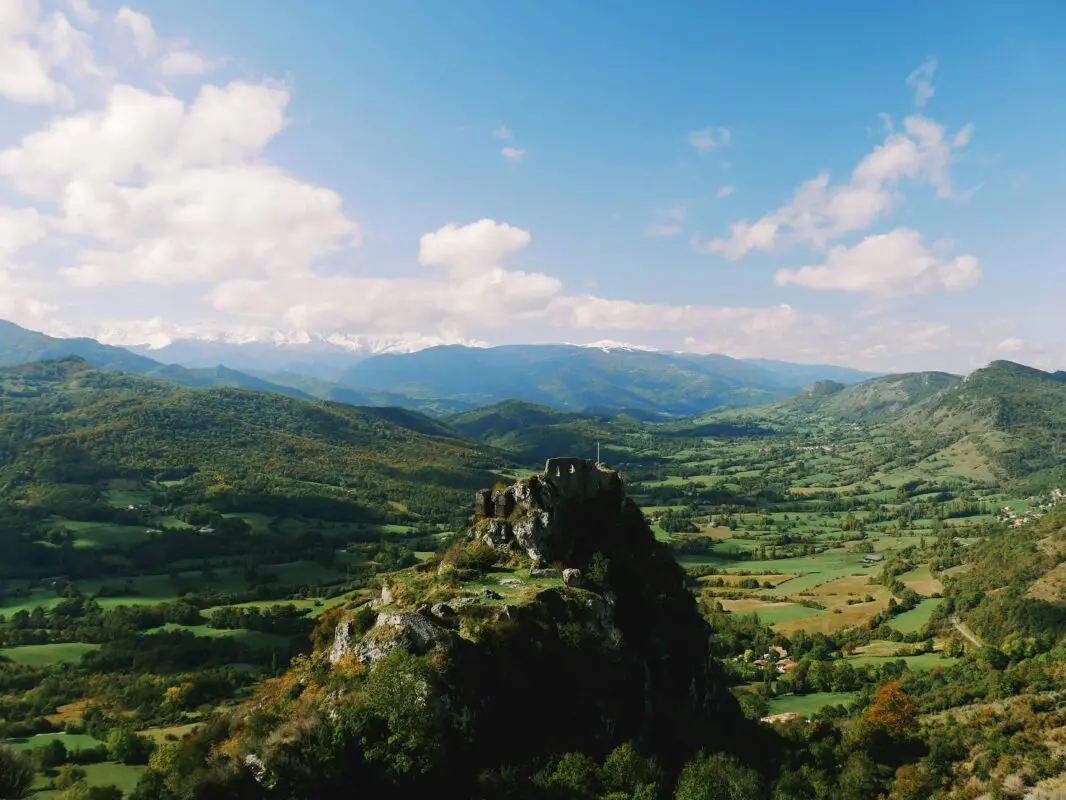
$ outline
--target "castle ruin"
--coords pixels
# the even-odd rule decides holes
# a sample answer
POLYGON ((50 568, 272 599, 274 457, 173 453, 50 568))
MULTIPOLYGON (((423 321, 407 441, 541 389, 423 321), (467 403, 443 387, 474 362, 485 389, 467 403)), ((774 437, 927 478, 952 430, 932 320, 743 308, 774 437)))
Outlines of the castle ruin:
MULTIPOLYGON (((566 501, 583 501, 591 498, 606 490, 620 487, 620 479, 617 472, 604 464, 589 459, 568 457, 547 458, 544 470, 539 477, 550 485, 559 499, 566 501)), ((505 519, 511 516, 516 507, 515 486, 497 490, 482 489, 475 492, 474 515, 476 520, 505 519)))

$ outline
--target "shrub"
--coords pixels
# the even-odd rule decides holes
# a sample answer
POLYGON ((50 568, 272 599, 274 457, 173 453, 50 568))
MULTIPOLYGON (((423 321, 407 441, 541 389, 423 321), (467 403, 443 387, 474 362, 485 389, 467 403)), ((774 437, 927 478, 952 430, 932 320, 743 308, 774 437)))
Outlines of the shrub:
POLYGON ((0 796, 8 800, 14 800, 25 797, 35 777, 35 767, 30 757, 9 747, 0 746, 0 796))

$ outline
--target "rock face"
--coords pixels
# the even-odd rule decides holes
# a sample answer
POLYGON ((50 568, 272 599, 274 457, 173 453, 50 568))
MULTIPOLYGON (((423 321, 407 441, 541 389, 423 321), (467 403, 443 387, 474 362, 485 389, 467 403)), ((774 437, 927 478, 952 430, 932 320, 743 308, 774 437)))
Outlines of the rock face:
POLYGON ((581 570, 573 568, 563 569, 562 578, 565 586, 570 587, 584 588, 585 584, 582 575, 581 570))
POLYGON ((355 637, 352 622, 343 622, 338 625, 329 657, 332 663, 337 663, 349 654, 362 664, 371 665, 399 647, 421 656, 436 646, 444 646, 448 640, 446 633, 423 616, 416 614, 393 612, 382 612, 377 615, 375 625, 353 645, 355 637))
POLYGON ((441 734, 452 744, 444 764, 456 774, 477 774, 484 764, 513 764, 577 751, 604 755, 623 741, 641 741, 671 770, 701 748, 757 747, 758 727, 749 727, 710 652, 710 632, 686 583, 684 572, 654 534, 616 472, 599 464, 572 459, 550 459, 544 473, 523 478, 504 490, 478 493, 473 536, 517 560, 531 560, 530 577, 515 588, 500 580, 496 590, 466 585, 455 571, 415 570, 403 589, 382 595, 372 628, 348 622, 339 624, 329 656, 334 664, 350 657, 369 667, 401 647, 419 656, 434 652, 433 667, 440 672, 449 720, 477 720, 472 740, 464 729, 441 734), (531 712, 515 724, 515 708, 558 708, 563 715, 531 712))
POLYGON ((475 496, 475 535, 484 542, 498 548, 515 547, 525 552, 533 561, 535 566, 567 561, 574 556, 575 544, 572 530, 568 531, 567 518, 572 510, 590 502, 622 503, 625 499, 622 483, 618 473, 602 464, 582 459, 559 458, 547 460, 543 473, 521 479, 512 486, 493 495, 491 502, 494 512, 491 517, 484 514, 489 504, 482 489, 475 496))

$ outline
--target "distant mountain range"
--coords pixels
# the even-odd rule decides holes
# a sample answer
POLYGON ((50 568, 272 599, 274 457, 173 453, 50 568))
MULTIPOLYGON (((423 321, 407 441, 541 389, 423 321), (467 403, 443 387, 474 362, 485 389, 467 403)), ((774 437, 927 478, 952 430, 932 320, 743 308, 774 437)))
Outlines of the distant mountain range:
POLYGON ((165 364, 122 348, 103 344, 88 338, 58 338, 28 330, 9 322, 0 320, 0 368, 42 360, 76 356, 96 367, 166 380, 185 386, 207 388, 241 388, 279 393, 304 399, 313 399, 310 395, 292 387, 284 386, 222 366, 189 369, 179 365, 165 364))
POLYGON ((856 370, 621 348, 538 345, 479 348, 446 345, 406 354, 377 355, 351 364, 332 381, 291 371, 246 373, 225 366, 193 367, 162 364, 145 356, 89 339, 57 339, 0 321, 0 367, 74 356, 96 367, 196 388, 250 390, 304 400, 328 400, 352 406, 376 406, 379 418, 422 435, 475 441, 529 464, 558 451, 593 453, 598 441, 613 456, 624 456, 627 433, 652 430, 666 436, 762 435, 775 428, 806 424, 808 417, 873 426, 891 436, 922 443, 923 457, 946 461, 958 474, 981 480, 1066 485, 1066 372, 1051 373, 1000 360, 963 378, 940 371, 871 377, 856 370))
POLYGON ((752 406, 787 397, 812 380, 828 377, 853 384, 873 376, 848 368, 793 365, 774 362, 754 363, 719 355, 700 355, 617 348, 595 348, 566 345, 515 345, 486 348, 455 346, 436 347, 409 354, 380 355, 356 363, 336 379, 338 384, 362 391, 385 391, 417 400, 448 400, 474 408, 516 399, 561 410, 616 413, 624 412, 647 419, 670 415, 687 415, 722 406, 752 406))
POLYGON ((175 342, 162 349, 135 351, 86 339, 60 339, 29 331, 7 322, 0 322, 0 366, 71 355, 79 356, 95 366, 170 380, 186 386, 247 388, 280 393, 299 398, 318 398, 358 405, 400 406, 438 415, 460 412, 515 399, 560 410, 629 414, 645 419, 694 414, 722 406, 739 407, 763 404, 789 397, 804 385, 823 379, 853 385, 873 375, 849 368, 656 351, 607 346, 523 345, 493 347, 438 346, 408 353, 387 353, 364 357, 359 350, 317 341, 305 345, 277 346, 269 343, 175 342))

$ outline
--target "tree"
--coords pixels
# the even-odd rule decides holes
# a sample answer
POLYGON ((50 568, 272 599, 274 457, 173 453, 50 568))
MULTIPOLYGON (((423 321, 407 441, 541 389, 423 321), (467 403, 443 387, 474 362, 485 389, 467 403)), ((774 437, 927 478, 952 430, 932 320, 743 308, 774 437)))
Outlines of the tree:
POLYGON ((908 694, 902 689, 899 681, 892 680, 878 688, 874 701, 866 710, 866 719, 872 724, 894 735, 904 735, 917 729, 917 706, 908 694))
POLYGON ((641 796, 645 792, 650 798, 658 795, 657 789, 662 776, 655 759, 643 757, 629 741, 618 747, 608 755, 600 771, 602 784, 605 790, 621 794, 641 796))
POLYGON ((35 767, 30 757, 7 746, 0 746, 0 796, 6 800, 14 800, 25 797, 35 777, 35 767))
POLYGON ((54 788, 62 790, 71 789, 78 784, 84 784, 86 780, 87 776, 86 770, 79 766, 67 764, 59 768, 57 776, 53 781, 54 788))
POLYGON ((33 752, 33 756, 42 770, 52 769, 68 762, 68 752, 66 747, 62 741, 58 739, 53 739, 48 745, 38 748, 33 752))
POLYGON ((734 756, 718 753, 708 756, 702 753, 686 765, 681 772, 674 796, 675 800, 760 800, 766 796, 765 786, 761 777, 756 771, 742 765, 734 756))
POLYGON ((107 737, 106 744, 109 756, 113 759, 125 764, 146 764, 151 753, 151 742, 139 736, 130 728, 122 727, 116 727, 111 730, 107 737))

